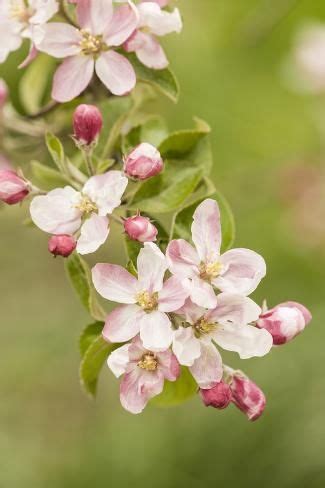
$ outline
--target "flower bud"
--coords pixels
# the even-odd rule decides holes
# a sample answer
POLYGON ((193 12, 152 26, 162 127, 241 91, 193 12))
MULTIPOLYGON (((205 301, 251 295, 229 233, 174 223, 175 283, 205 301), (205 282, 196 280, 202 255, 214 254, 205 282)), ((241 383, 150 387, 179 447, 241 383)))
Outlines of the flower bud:
POLYGON ((3 79, 0 79, 0 110, 4 106, 7 100, 8 96, 8 89, 7 85, 3 79))
POLYGON ((229 385, 223 381, 220 381, 217 385, 210 389, 200 389, 200 394, 202 399, 205 406, 211 406, 218 409, 224 409, 230 404, 232 396, 231 389, 229 385))
POLYGON ((253 382, 248 378, 244 376, 237 373, 233 377, 230 386, 232 394, 232 402, 244 413, 245 413, 249 420, 253 421, 258 419, 262 414, 264 410, 266 403, 266 399, 264 394, 260 388, 253 382))
POLYGON ((262 314, 257 322, 257 327, 266 329, 272 336, 274 345, 279 345, 284 344, 290 341, 303 331, 306 326, 310 321, 312 317, 307 308, 300 304, 295 302, 285 302, 262 314))
POLYGON ((48 244, 48 248, 49 252, 55 256, 59 256, 68 257, 75 250, 76 246, 76 241, 73 236, 69 235, 53 235, 49 240, 48 244))
POLYGON ((126 158, 124 164, 124 170, 127 176, 141 180, 145 180, 158 174, 162 171, 163 167, 163 161, 159 152, 155 147, 150 144, 146 143, 140 143, 126 158))
POLYGON ((96 142, 101 130, 103 125, 103 121, 101 113, 96 106, 92 105, 80 104, 76 109, 74 113, 73 120, 74 136, 77 141, 82 145, 88 146, 96 142))
POLYGON ((29 193, 28 182, 21 177, 15 172, 11 170, 6 169, 2 169, 0 172, 0 200, 10 205, 16 204, 23 200, 29 193))
POLYGON ((156 237, 158 233, 157 228, 151 223, 149 218, 137 215, 132 217, 125 219, 124 223, 124 227, 125 231, 130 238, 137 241, 142 242, 151 242, 156 241, 156 237))

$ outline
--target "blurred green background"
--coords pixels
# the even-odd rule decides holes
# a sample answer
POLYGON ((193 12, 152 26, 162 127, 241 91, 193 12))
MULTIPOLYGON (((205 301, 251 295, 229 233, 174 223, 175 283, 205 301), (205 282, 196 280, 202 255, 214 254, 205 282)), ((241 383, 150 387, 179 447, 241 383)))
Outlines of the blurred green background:
MULTIPOLYGON (((249 247, 261 253, 268 263, 268 275, 253 297, 260 303, 266 296, 270 305, 289 299, 301 301, 311 309, 314 319, 304 334, 288 345, 275 349, 266 358, 241 362, 241 366, 264 390, 268 399, 267 409, 259 422, 251 423, 233 406, 222 412, 203 407, 197 397, 177 408, 165 409, 148 408, 140 417, 123 412, 118 400, 118 383, 106 368, 102 373, 97 401, 89 401, 80 390, 78 382, 78 334, 89 321, 65 278, 62 261, 51 259, 46 248, 47 238, 42 232, 20 225, 27 213, 27 207, 1 209, 0 272, 1 326, 0 382, 1 386, 0 417, 0 486, 4 488, 81 488, 109 486, 143 488, 221 486, 235 487, 320 488, 325 487, 325 392, 324 369, 325 195, 324 146, 322 121, 325 117, 324 99, 295 94, 287 87, 281 72, 296 30, 308 20, 325 20, 325 3, 321 0, 295 1, 285 15, 286 0, 179 0, 185 25, 182 35, 167 40, 170 59, 182 87, 181 99, 177 107, 163 101, 160 108, 168 116, 171 128, 187 128, 194 114, 211 123, 215 159, 214 180, 233 206, 237 224, 236 246, 249 247)), ((121 258, 118 236, 106 245, 100 258, 118 262, 121 258)), ((12 57, 0 74, 14 82, 17 75, 12 57)), ((240 363, 234 355, 227 355, 227 361, 236 366, 240 363)))

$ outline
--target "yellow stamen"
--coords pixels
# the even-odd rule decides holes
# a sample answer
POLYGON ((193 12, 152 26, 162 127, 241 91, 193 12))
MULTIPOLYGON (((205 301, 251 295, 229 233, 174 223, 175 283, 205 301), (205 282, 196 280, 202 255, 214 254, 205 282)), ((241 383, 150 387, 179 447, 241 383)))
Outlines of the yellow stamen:
POLYGON ((83 212, 87 214, 87 213, 96 212, 98 211, 98 209, 97 205, 93 202, 92 202, 88 196, 83 196, 79 203, 74 206, 83 212))
POLYGON ((33 14, 33 13, 30 9, 25 6, 20 4, 20 2, 12 2, 10 8, 10 16, 15 20, 22 23, 27 23, 29 19, 33 14))
POLYGON ((151 294, 147 291, 143 291, 137 294, 137 301, 138 305, 140 305, 144 311, 149 312, 150 312, 156 309, 158 304, 158 293, 155 293, 151 294))
POLYGON ((210 281, 215 278, 219 276, 222 270, 223 266, 220 262, 217 261, 213 263, 201 263, 200 268, 200 277, 204 280, 210 281))
POLYGON ((218 326, 218 324, 208 322, 205 318, 201 318, 194 326, 195 335, 198 337, 208 334, 216 330, 218 326))
POLYGON ((95 55, 99 54, 102 50, 106 50, 108 48, 105 44, 102 39, 102 36, 98 35, 96 36, 85 30, 82 30, 81 33, 83 37, 79 44, 84 55, 95 55))
POLYGON ((149 371, 154 371, 156 370, 158 366, 158 362, 153 353, 147 353, 143 355, 141 359, 138 363, 137 365, 142 369, 149 371))

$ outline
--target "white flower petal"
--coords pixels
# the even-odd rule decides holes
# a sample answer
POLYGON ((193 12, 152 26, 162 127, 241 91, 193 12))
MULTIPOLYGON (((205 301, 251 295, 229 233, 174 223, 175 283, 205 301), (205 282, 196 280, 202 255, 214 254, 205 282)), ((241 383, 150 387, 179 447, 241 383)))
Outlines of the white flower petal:
POLYGON ((153 2, 146 2, 138 5, 139 15, 140 13, 140 19, 139 23, 140 27, 144 27, 149 29, 152 33, 159 36, 163 36, 170 33, 175 32, 179 33, 182 29, 182 21, 179 10, 176 8, 171 13, 161 9, 157 3, 153 2))
POLYGON ((207 263, 215 263, 219 258, 221 242, 221 235, 220 212, 219 207, 216 201, 212 199, 206 199, 195 210, 193 217, 193 223, 191 228, 192 232, 192 238, 202 262, 207 263))
POLYGON ((106 240, 108 236, 109 232, 109 222, 107 217, 98 216, 97 214, 92 214, 90 218, 85 221, 81 228, 81 233, 79 238, 77 242, 77 252, 83 255, 95 252, 106 240))
POLYGON ((163 281, 164 275, 167 269, 167 263, 164 255, 156 244, 152 243, 145 243, 138 256, 137 263, 139 286, 139 290, 143 291, 156 292, 161 290, 163 286, 163 281))
POLYGON ((273 339, 270 333, 263 329, 248 325, 238 325, 229 323, 229 324, 223 326, 219 325, 217 331, 213 333, 213 337, 216 343, 224 349, 238 353, 242 359, 247 359, 253 357, 260 357, 265 355, 269 352, 273 345, 273 339))
POLYGON ((129 356, 128 351, 131 344, 127 344, 121 347, 120 347, 112 352, 109 356, 107 360, 107 364, 113 373, 117 378, 126 372, 127 366, 129 362, 129 356))
POLYGON ((180 364, 187 366, 192 366, 195 360, 200 357, 201 353, 201 345, 199 340, 194 336, 193 327, 188 327, 186 328, 180 328, 174 332, 173 346, 172 346, 174 354, 175 354, 180 364))
POLYGON ((104 174, 92 176, 85 185, 82 192, 88 196, 92 202, 96 204, 99 210, 99 215, 103 216, 112 213, 114 209, 118 207, 121 203, 121 199, 128 183, 128 179, 119 171, 110 171, 104 174))
POLYGON ((94 285, 99 294, 105 298, 119 303, 134 304, 136 303, 136 296, 138 289, 138 283, 135 277, 122 267, 118 265, 108 264, 96 264, 92 271, 92 277, 94 285))
POLYGON ((140 322, 140 336, 142 341, 145 348, 151 351, 164 351, 171 345, 173 337, 173 332, 170 320, 166 314, 158 311, 153 311, 153 312, 145 314, 141 317, 140 322))
POLYGON ((190 367, 190 371, 200 387, 200 388, 207 389, 213 388, 222 378, 223 374, 222 359, 219 352, 214 345, 201 342, 201 354, 199 358, 195 360, 194 364, 190 367))
POLYGON ((107 316, 103 332, 103 337, 108 341, 116 343, 117 342, 125 342, 133 338, 139 333, 140 327, 140 322, 141 318, 145 312, 137 305, 123 305, 116 308, 107 316))

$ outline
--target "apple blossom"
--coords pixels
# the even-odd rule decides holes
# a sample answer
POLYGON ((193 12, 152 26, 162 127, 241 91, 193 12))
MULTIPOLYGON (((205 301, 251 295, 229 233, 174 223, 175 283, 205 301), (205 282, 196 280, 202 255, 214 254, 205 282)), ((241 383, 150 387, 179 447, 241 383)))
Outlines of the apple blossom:
POLYGON ((180 367, 176 358, 170 350, 155 352, 151 351, 144 347, 138 335, 131 342, 113 351, 108 358, 107 362, 108 366, 117 378, 123 375, 120 387, 120 399, 123 407, 130 412, 136 414, 142 412, 150 399, 162 392, 165 380, 174 381, 180 376, 180 367))
POLYGON ((165 53, 163 49, 156 38, 174 32, 179 33, 182 29, 182 22, 180 14, 177 8, 172 12, 163 11, 161 7, 167 2, 150 1, 152 2, 143 2, 137 5, 139 16, 138 25, 136 29, 124 44, 124 49, 129 52, 134 52, 140 61, 147 67, 155 69, 162 69, 167 67, 169 63, 165 53))
POLYGON ((62 234, 64 235, 56 235, 52 236, 49 240, 48 245, 49 252, 56 256, 68 257, 75 250, 77 243, 73 236, 62 234))
POLYGON ((86 254, 94 252, 106 241, 109 233, 109 220, 107 216, 121 204, 121 199, 128 183, 127 178, 119 171, 110 171, 104 174, 92 176, 86 183, 80 192, 69 186, 52 190, 48 194, 34 197, 30 207, 30 211, 33 222, 43 231, 56 235, 66 234, 73 235, 80 229, 80 235, 77 241, 77 253, 86 254))
POLYGON ((5 61, 10 52, 17 50, 21 45, 24 38, 32 39, 35 27, 44 24, 53 17, 58 10, 58 0, 0 0, 0 27, 1 35, 0 58, 0 63, 5 61))
POLYGON ((306 326, 310 322, 312 317, 311 314, 307 308, 300 304, 295 302, 286 302, 278 305, 270 310, 267 310, 261 314, 257 323, 257 327, 267 330, 272 336, 274 345, 279 345, 284 344, 290 341, 303 331, 306 326))
POLYGON ((192 232, 192 238, 195 248, 183 239, 174 240, 169 243, 166 253, 170 271, 182 278, 191 278, 191 288, 190 295, 193 302, 204 307, 213 308, 217 305, 217 298, 214 291, 215 288, 224 292, 248 295, 254 291, 266 273, 266 267, 264 259, 252 250, 240 248, 229 250, 220 256, 221 238, 220 212, 217 202, 211 199, 206 199, 196 209, 193 217, 192 232))
POLYGON ((76 109, 74 113, 73 118, 74 137, 77 142, 82 145, 89 146, 96 143, 98 137, 103 126, 103 122, 102 115, 100 111, 96 106, 92 105, 80 104, 76 109))
POLYGON ((262 390, 252 381, 240 372, 233 372, 230 384, 232 395, 232 402, 244 413, 245 413, 249 420, 254 421, 260 417, 264 411, 266 403, 266 399, 262 390))
POLYGON ((200 389, 200 395, 205 406, 211 406, 218 409, 223 409, 227 407, 231 402, 232 395, 230 386, 223 381, 218 382, 213 388, 207 389, 200 389))
POLYGON ((20 202, 28 195, 30 190, 30 186, 28 182, 14 171, 9 169, 0 169, 0 200, 9 205, 16 204, 20 202))
POLYGON ((223 372, 221 356, 215 346, 218 345, 225 350, 237 352, 243 360, 256 356, 263 356, 269 352, 272 346, 272 336, 265 330, 257 328, 249 324, 257 320, 261 310, 250 298, 239 295, 220 293, 217 298, 217 306, 211 310, 207 310, 194 304, 189 298, 184 305, 175 313, 184 319, 180 326, 174 333, 173 350, 180 364, 188 366, 199 386, 204 389, 210 389, 221 380, 223 372))
POLYGON ((80 0, 77 4, 77 15, 80 29, 68 24, 53 22, 35 29, 33 38, 37 49, 58 58, 66 58, 55 73, 52 93, 52 97, 59 102, 67 102, 81 94, 89 84, 95 72, 106 87, 115 95, 125 95, 133 89, 136 83, 136 77, 133 67, 125 57, 118 53, 113 49, 123 44, 132 33, 138 24, 138 13, 132 2, 119 6, 114 12, 112 0, 80 0))
POLYGON ((127 155, 124 161, 124 171, 127 176, 140 180, 144 180, 157 175, 163 170, 163 161, 159 152, 154 146, 148 143, 141 143, 127 155))
POLYGON ((168 314, 180 308, 184 303, 188 295, 186 288, 178 278, 172 277, 163 282, 164 276, 167 269, 167 265, 165 257, 156 244, 150 243, 145 243, 137 258, 138 279, 122 267, 118 265, 108 264, 97 264, 92 271, 92 276, 94 285, 99 294, 108 300, 124 304, 114 309, 107 317, 103 333, 105 339, 112 342, 126 342, 139 334, 145 348, 154 351, 163 351, 171 345, 173 338, 173 330, 171 321, 168 314))
POLYGON ((127 235, 133 240, 141 242, 151 242, 156 241, 156 239, 158 232, 157 228, 152 224, 149 218, 139 215, 135 215, 124 220, 124 228, 127 235))

